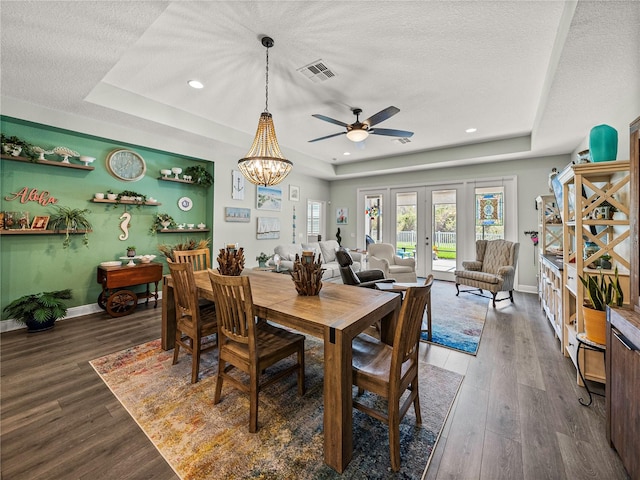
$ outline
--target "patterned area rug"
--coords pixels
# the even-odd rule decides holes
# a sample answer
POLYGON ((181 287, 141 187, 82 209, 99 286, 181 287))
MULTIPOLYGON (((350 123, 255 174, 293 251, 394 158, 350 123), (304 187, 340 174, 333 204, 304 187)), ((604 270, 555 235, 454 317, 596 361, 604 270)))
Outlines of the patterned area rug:
MULTIPOLYGON (((431 343, 475 355, 478 348, 485 321, 488 306, 492 300, 467 293, 456 296, 455 282, 435 281, 432 287, 432 327, 433 331, 431 343)), ((422 340, 427 341, 427 335, 424 331, 421 336, 422 340)), ((427 328, 425 315, 423 329, 427 328)))
POLYGON ((161 351, 159 340, 144 344, 91 361, 92 366, 179 476, 186 480, 221 478, 228 479, 335 479, 380 479, 387 478, 420 479, 426 467, 462 380, 463 376, 429 365, 421 365, 420 395, 423 424, 417 427, 412 407, 401 423, 401 448, 402 470, 395 474, 390 469, 388 431, 385 425, 354 409, 354 457, 342 476, 323 463, 323 348, 318 340, 308 337, 306 341, 306 393, 302 398, 297 395, 295 375, 275 383, 261 392, 259 398, 259 431, 255 434, 248 433, 249 397, 226 384, 223 388, 221 403, 213 405, 217 351, 203 354, 201 365, 201 379, 195 386, 190 383, 190 356, 182 354, 177 365, 172 366, 172 351, 161 351))

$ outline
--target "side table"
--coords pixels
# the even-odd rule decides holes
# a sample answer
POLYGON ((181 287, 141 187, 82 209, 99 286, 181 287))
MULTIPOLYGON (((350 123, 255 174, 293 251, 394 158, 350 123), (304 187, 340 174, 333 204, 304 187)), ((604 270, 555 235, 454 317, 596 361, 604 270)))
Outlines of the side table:
POLYGON ((581 370, 580 363, 580 349, 602 352, 605 357, 605 364, 606 362, 606 346, 592 341, 586 337, 586 333, 581 332, 576 335, 576 339, 578 343, 576 354, 577 361, 576 361, 578 373, 590 398, 587 404, 582 398, 579 398, 579 403, 584 406, 589 406, 592 404, 593 400, 592 394, 602 396, 606 395, 596 392, 591 392, 586 380, 581 370))

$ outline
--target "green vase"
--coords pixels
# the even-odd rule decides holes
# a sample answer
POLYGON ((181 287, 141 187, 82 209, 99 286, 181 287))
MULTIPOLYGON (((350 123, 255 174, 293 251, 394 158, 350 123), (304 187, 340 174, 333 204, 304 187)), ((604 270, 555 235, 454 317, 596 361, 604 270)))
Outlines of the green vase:
POLYGON ((590 132, 589 143, 590 155, 593 162, 613 161, 617 159, 618 137, 617 130, 610 126, 604 124, 593 127, 590 132))

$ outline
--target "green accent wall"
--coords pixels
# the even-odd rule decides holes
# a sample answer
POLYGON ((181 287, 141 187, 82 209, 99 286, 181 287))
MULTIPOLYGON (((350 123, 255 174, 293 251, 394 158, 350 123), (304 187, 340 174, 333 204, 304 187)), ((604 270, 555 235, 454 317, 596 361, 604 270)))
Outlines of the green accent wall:
MULTIPOLYGON (((50 215, 54 210, 51 205, 43 207, 36 202, 21 204, 19 200, 7 201, 7 197, 25 187, 45 191, 58 200, 57 205, 90 210, 88 217, 93 226, 88 248, 83 245, 82 235, 72 235, 70 248, 63 249, 64 235, 0 235, 0 307, 25 294, 68 288, 73 289, 73 299, 68 302, 69 307, 96 303, 102 289, 95 279, 98 263, 126 256, 126 246, 136 245, 138 254, 157 254, 156 261, 165 261, 157 248, 158 244, 174 244, 191 239, 199 240, 213 237, 214 187, 204 188, 188 184, 158 180, 161 169, 202 165, 214 176, 214 162, 88 135, 0 115, 0 129, 5 136, 16 136, 29 143, 47 149, 63 145, 83 155, 96 157, 91 171, 20 162, 4 159, 0 163, 0 211, 28 211, 30 220, 36 215, 50 215), (106 156, 117 148, 129 148, 144 158, 147 168, 145 177, 135 182, 122 181, 112 176, 106 169, 106 156), (129 238, 123 241, 119 240, 121 217, 125 210, 125 205, 102 204, 90 202, 96 192, 106 193, 107 189, 119 193, 127 189, 158 199, 162 206, 126 206, 126 211, 130 213, 129 238), (149 231, 156 213, 168 213, 179 223, 205 223, 211 232, 159 233, 153 236, 149 231), (178 208, 178 199, 185 196, 193 201, 193 208, 186 213, 178 208)), ((62 160, 55 155, 45 155, 47 160, 62 160)), ((83 164, 76 158, 71 163, 83 164)), ((140 286, 131 289, 140 291, 144 288, 140 286)))

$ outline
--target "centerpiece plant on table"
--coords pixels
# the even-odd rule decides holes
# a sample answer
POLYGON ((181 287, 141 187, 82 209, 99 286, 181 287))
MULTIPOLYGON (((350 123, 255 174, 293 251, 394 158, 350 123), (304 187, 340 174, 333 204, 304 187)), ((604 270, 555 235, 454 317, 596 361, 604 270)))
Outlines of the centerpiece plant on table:
POLYGON ((268 255, 263 252, 261 252, 256 258, 257 262, 258 261, 260 269, 261 268, 265 268, 266 266, 266 262, 273 257, 268 255))

